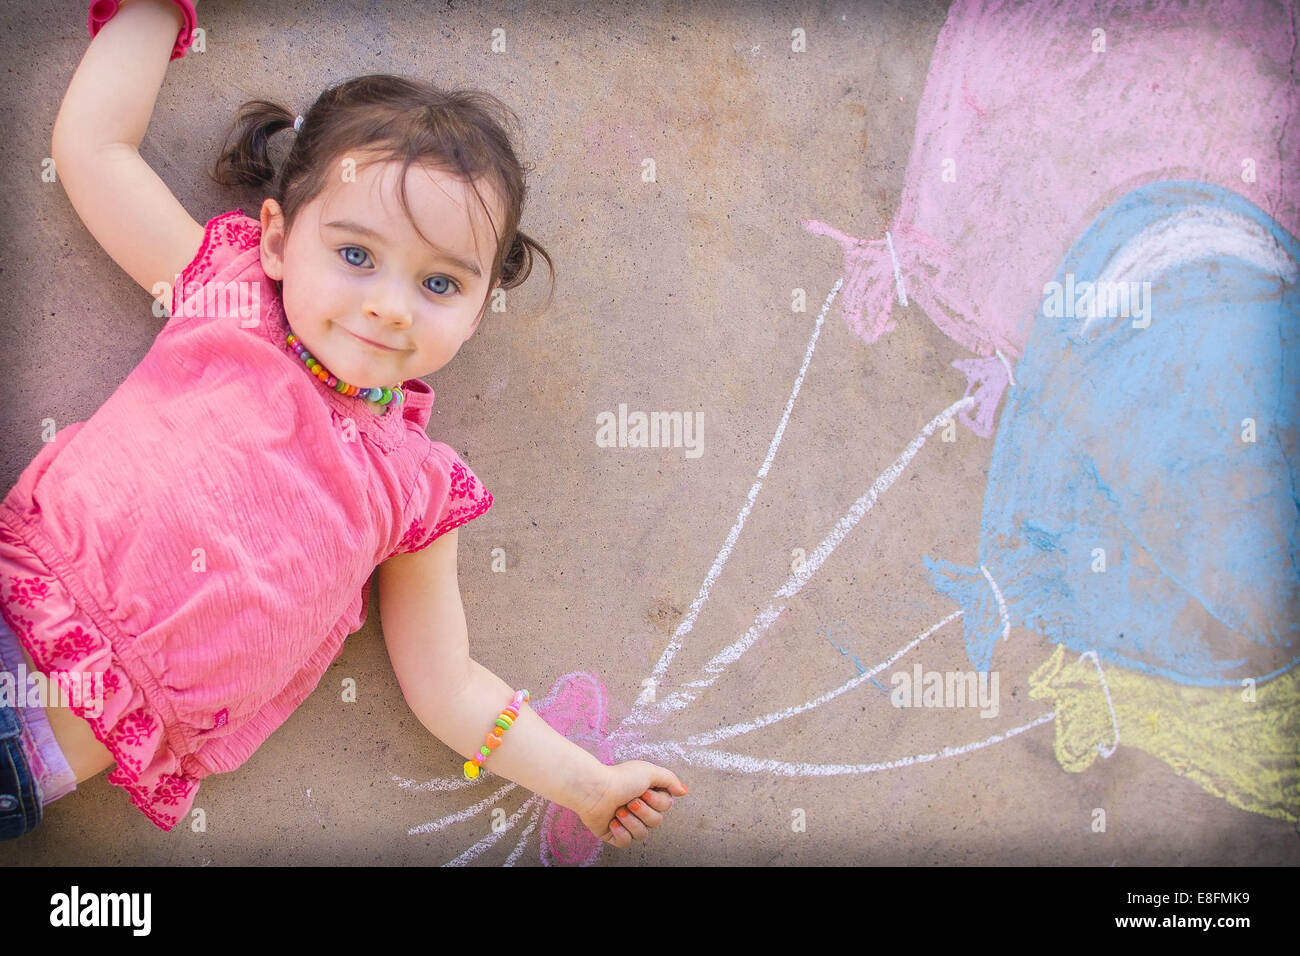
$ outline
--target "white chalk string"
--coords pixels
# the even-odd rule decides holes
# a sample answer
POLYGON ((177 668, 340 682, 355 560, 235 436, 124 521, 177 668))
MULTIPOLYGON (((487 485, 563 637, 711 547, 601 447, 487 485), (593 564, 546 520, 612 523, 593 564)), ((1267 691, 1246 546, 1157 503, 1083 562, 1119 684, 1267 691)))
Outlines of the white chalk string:
POLYGON ((908 305, 902 278, 899 262, 895 251, 890 232, 886 231, 886 239, 891 258, 896 281, 896 286, 899 302, 904 308, 908 305))
POLYGON ((962 755, 1011 739, 1024 732, 1052 721, 1057 716, 1056 711, 1049 711, 1028 723, 978 741, 955 747, 945 746, 942 751, 917 754, 890 761, 867 764, 817 764, 780 761, 731 752, 700 748, 686 748, 674 743, 642 744, 619 754, 629 760, 634 750, 636 758, 667 763, 679 760, 693 767, 704 767, 739 772, 772 774, 786 776, 825 776, 845 774, 862 774, 895 769, 962 755))
POLYGON ((1086 657, 1091 657, 1095 664, 1110 711, 1114 735, 1114 742, 1108 750, 1101 744, 1097 744, 1097 749, 1103 758, 1108 758, 1114 754, 1119 742, 1119 734, 1117 716, 1097 653, 1093 650, 1082 653, 1079 659, 1080 663, 1086 657))
POLYGON ((1002 640, 1008 639, 1010 628, 1009 617, 1003 597, 996 583, 986 567, 981 564, 980 569, 988 581, 994 593, 998 605, 999 613, 1003 622, 1002 640))
POLYGON ((1016 385, 1010 363, 1000 350, 994 349, 997 356, 1001 361, 1007 372, 1009 384, 1012 386, 1016 385))

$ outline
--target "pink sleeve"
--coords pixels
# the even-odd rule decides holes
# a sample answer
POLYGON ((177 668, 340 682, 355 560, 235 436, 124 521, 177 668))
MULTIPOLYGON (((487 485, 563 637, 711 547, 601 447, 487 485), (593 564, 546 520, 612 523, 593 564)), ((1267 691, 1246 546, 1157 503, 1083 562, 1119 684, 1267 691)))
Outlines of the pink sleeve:
POLYGON ((214 217, 207 222, 199 249, 177 278, 172 291, 171 316, 178 321, 203 312, 205 303, 204 288, 227 272, 231 263, 243 253, 260 245, 260 222, 235 209, 214 217))
POLYGON ((493 496, 486 490, 473 472, 449 445, 433 441, 430 453, 422 466, 416 489, 406 510, 406 529, 392 555, 419 552, 443 534, 485 513, 493 502, 493 496))

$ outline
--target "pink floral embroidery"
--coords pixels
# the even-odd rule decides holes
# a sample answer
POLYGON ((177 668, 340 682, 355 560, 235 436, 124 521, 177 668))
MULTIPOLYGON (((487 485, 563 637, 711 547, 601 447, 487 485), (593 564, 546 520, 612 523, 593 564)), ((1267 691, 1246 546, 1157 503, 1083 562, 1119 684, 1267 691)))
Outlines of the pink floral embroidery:
MULTIPOLYGON (((150 806, 153 796, 152 791, 146 786, 134 783, 120 768, 110 772, 108 778, 109 783, 123 787, 131 797, 132 801, 149 819, 163 830, 170 831, 179 820, 179 814, 164 814, 156 811, 150 806)), ((195 780, 193 789, 197 790, 198 784, 195 780)))
MULTIPOLYGON (((122 687, 120 678, 114 670, 109 670, 104 675, 104 679, 105 699, 111 699, 121 692, 122 687)), ((115 658, 112 659, 112 667, 116 668, 121 666, 119 661, 115 658)))
MULTIPOLYGON (((119 766, 129 767, 133 773, 137 776, 141 773, 143 766, 142 761, 137 757, 129 753, 115 754, 118 759, 119 766)), ((106 746, 110 746, 111 742, 115 739, 113 735, 110 735, 109 741, 104 742, 106 746)))
POLYGON ((214 218, 207 225, 199 254, 184 270, 175 290, 173 308, 178 309, 189 295, 211 278, 213 256, 219 249, 232 247, 237 253, 247 250, 260 241, 260 223, 245 215, 242 210, 236 209, 214 218))
POLYGON ((445 512, 435 527, 432 534, 428 534, 422 516, 417 516, 405 532, 393 554, 413 553, 422 550, 443 534, 486 512, 493 502, 493 497, 476 479, 472 472, 459 461, 454 461, 451 468, 451 479, 448 494, 444 504, 445 512))
POLYGON ((49 585, 38 577, 22 578, 11 575, 10 579, 12 583, 11 590, 12 599, 26 607, 33 607, 36 602, 45 600, 49 595, 49 585))
POLYGON ((407 553, 418 549, 416 544, 424 538, 425 530, 422 520, 417 517, 412 523, 402 538, 398 545, 395 553, 407 553))
POLYGON ((492 497, 476 480, 470 471, 459 462, 452 462, 452 479, 448 498, 448 502, 455 502, 436 526, 431 540, 485 512, 492 502, 492 497))
POLYGON ((153 802, 174 806, 178 805, 189 797, 197 788, 198 782, 176 774, 169 774, 162 777, 153 791, 153 802))
POLYGON ((150 735, 157 729, 157 723, 154 717, 150 715, 141 707, 126 716, 118 723, 113 732, 112 737, 123 744, 133 746, 142 746, 150 735))
POLYGON ((96 643, 94 637, 77 624, 73 629, 61 636, 55 644, 53 650, 54 655, 57 659, 67 661, 78 661, 85 657, 94 650, 96 643))
MULTIPOLYGON (((157 759, 150 746, 158 742, 160 722, 141 707, 124 716, 113 728, 104 728, 100 722, 86 718, 95 734, 114 754, 117 765, 108 775, 109 783, 125 789, 134 805, 154 824, 164 830, 173 829, 180 816, 162 812, 159 807, 183 805, 199 788, 199 780, 183 773, 163 775, 157 783, 141 783, 138 778, 146 769, 145 762, 128 748, 141 748, 150 761, 157 759)), ((0 604, 0 614, 11 629, 40 651, 35 657, 57 667, 61 661, 74 663, 96 648, 97 640, 94 633, 76 624, 56 640, 46 640, 36 633, 35 622, 15 612, 16 605, 31 606, 30 596, 55 597, 52 579, 35 578, 19 579, 11 576, 12 587, 0 588, 0 604)), ((104 675, 105 701, 111 701, 125 691, 120 659, 114 654, 110 656, 111 667, 104 675)))

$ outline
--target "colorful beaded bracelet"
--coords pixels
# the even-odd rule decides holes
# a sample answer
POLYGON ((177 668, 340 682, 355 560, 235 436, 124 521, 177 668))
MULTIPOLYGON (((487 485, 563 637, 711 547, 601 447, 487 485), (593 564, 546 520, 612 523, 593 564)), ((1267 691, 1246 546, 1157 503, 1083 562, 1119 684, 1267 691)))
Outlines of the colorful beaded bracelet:
POLYGON ((516 692, 511 702, 503 710, 496 720, 493 729, 486 737, 485 744, 473 758, 464 763, 464 775, 467 780, 476 779, 480 774, 480 767, 490 753, 501 744, 504 732, 509 729, 518 715, 522 702, 531 699, 527 689, 516 692))
POLYGON ((343 382, 327 370, 302 344, 293 333, 288 333, 286 341, 292 348, 297 356, 304 362, 311 373, 333 390, 347 396, 358 395, 372 402, 385 405, 392 402, 400 406, 404 401, 404 394, 401 386, 363 388, 343 382))

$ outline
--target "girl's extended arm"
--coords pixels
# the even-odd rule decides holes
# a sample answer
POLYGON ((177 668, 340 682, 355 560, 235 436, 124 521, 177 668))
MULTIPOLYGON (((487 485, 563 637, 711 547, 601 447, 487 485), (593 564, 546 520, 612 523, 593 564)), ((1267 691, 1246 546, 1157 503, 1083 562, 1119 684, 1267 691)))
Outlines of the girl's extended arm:
POLYGON ((165 184, 138 154, 183 17, 172 0, 123 0, 118 11, 90 43, 67 90, 54 125, 51 148, 56 174, 84 225, 115 261, 153 296, 157 282, 171 283, 198 251, 204 230, 183 208, 165 184))
MULTIPOLYGON (((469 657, 466 619, 459 592, 456 566, 457 530, 448 531, 420 553, 392 557, 379 566, 380 612, 386 646, 405 699, 420 722, 433 734, 467 760, 477 753, 495 720, 517 690, 469 657)), ((526 703, 483 767, 579 814, 600 797, 607 784, 609 767, 553 729, 526 703)))
MULTIPOLYGON (((495 720, 518 688, 513 688, 469 657, 466 625, 456 574, 457 530, 451 530, 417 553, 394 556, 380 565, 380 605, 384 637, 404 697, 422 725, 467 760, 480 749, 495 720)), ((689 792, 674 773, 640 759, 607 766, 553 729, 525 702, 518 716, 484 765, 486 771, 510 779, 551 801, 576 812, 590 831, 603 841, 622 849, 647 837, 650 830, 659 826, 674 799, 689 792)))

